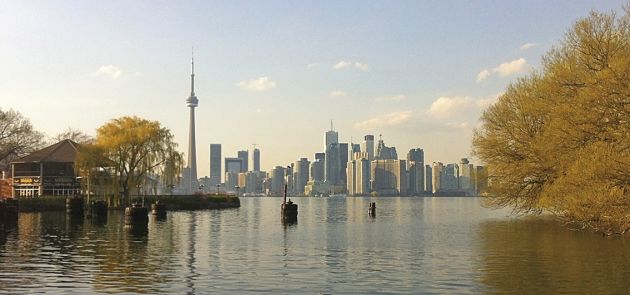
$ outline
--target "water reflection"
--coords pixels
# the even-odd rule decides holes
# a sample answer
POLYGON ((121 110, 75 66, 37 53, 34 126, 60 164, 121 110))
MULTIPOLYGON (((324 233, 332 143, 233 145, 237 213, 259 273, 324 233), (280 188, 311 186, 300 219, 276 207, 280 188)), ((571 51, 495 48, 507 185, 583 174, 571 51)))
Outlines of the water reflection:
POLYGON ((480 224, 478 234, 482 273, 481 282, 490 287, 490 293, 524 293, 579 294, 630 294, 630 241, 621 237, 611 238, 602 237, 586 232, 574 232, 562 227, 552 219, 526 218, 507 221, 487 221, 480 224))

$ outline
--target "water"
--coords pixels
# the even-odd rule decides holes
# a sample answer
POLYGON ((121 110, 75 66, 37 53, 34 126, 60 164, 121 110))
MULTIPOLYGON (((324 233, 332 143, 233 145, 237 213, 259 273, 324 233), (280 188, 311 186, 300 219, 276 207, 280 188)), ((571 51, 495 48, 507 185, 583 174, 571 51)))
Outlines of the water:
POLYGON ((476 198, 297 198, 299 213, 297 224, 284 226, 280 223, 280 198, 242 198, 240 209, 169 212, 166 221, 151 220, 147 232, 134 233, 124 228, 122 212, 111 212, 106 225, 93 224, 88 220, 70 220, 62 213, 20 213, 18 228, 0 237, 0 293, 31 293, 38 292, 72 294, 101 293, 221 293, 326 294, 412 293, 467 294, 471 293, 592 294, 630 294, 630 240, 621 237, 607 238, 587 232, 574 232, 560 226, 551 218, 512 218, 507 210, 491 210, 481 207, 476 198), (369 201, 377 201, 377 216, 373 219, 366 214, 369 201))

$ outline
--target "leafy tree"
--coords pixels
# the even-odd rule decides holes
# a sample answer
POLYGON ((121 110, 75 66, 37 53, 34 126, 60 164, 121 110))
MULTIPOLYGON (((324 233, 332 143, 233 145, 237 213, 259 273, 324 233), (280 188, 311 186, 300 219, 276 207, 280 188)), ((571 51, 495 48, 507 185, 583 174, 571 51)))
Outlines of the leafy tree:
POLYGON ((34 130, 30 120, 26 118, 20 113, 11 109, 4 111, 0 108, 0 171, 7 171, 11 161, 27 154, 42 147, 44 135, 40 132, 34 130))
POLYGON ((473 140, 474 153, 488 165, 490 198, 485 199, 488 205, 499 207, 509 206, 521 213, 549 211, 565 219, 568 223, 584 228, 590 228, 607 233, 625 233, 630 229, 630 16, 627 8, 622 16, 594 12, 575 24, 558 47, 547 53, 543 59, 542 69, 510 85, 504 95, 482 115, 482 127, 476 131, 473 140))
POLYGON ((115 193, 122 193, 122 198, 127 197, 125 202, 129 202, 130 187, 143 183, 150 174, 161 175, 164 184, 173 184, 182 167, 183 157, 176 149, 177 145, 173 140, 173 136, 168 129, 161 127, 160 122, 127 116, 112 120, 98 129, 94 144, 80 151, 80 166, 89 171, 95 167, 110 166, 108 169, 112 171, 114 181, 115 193))

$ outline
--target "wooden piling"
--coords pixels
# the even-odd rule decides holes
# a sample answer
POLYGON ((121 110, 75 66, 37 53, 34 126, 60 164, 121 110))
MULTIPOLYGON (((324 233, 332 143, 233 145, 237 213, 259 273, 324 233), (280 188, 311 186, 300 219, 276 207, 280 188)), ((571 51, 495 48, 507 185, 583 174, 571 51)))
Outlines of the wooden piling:
POLYGON ((155 216, 158 219, 165 219, 167 215, 166 208, 165 204, 163 204, 158 201, 155 202, 155 203, 151 205, 151 215, 155 216))
POLYGON ((125 212, 125 226, 142 226, 147 227, 149 219, 148 216, 148 209, 140 204, 134 202, 130 207, 126 207, 125 212))
POLYGON ((84 200, 82 197, 72 196, 66 198, 66 213, 72 216, 76 216, 76 217, 85 215, 84 214, 84 207, 85 205, 84 200))
POLYGON ((89 208, 91 216, 94 220, 103 221, 107 219, 108 208, 106 203, 103 201, 98 200, 100 201, 94 201, 90 204, 90 208, 89 208))
POLYGON ((368 215, 372 217, 375 217, 376 213, 376 203, 374 202, 370 202, 368 210, 368 215))
POLYGON ((285 183, 284 197, 283 202, 281 206, 281 219, 283 223, 293 223, 297 222, 298 209, 298 205, 294 203, 289 199, 287 203, 287 186, 285 183))

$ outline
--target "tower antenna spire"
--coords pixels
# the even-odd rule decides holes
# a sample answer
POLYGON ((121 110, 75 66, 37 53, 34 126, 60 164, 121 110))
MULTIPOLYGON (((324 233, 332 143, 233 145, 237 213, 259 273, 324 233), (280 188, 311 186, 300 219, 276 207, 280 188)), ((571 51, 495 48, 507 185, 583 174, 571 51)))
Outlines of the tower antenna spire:
POLYGON ((330 130, 333 131, 334 131, 333 125, 333 121, 331 118, 330 125, 330 130))
POLYGON ((191 57, 191 96, 195 96, 194 89, 194 47, 192 48, 191 57))

